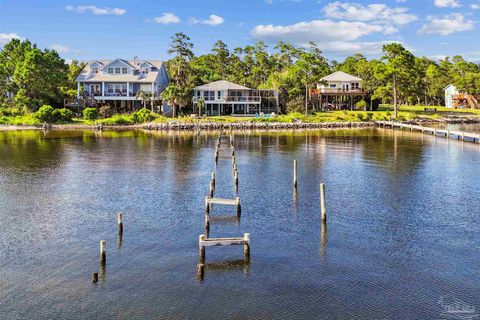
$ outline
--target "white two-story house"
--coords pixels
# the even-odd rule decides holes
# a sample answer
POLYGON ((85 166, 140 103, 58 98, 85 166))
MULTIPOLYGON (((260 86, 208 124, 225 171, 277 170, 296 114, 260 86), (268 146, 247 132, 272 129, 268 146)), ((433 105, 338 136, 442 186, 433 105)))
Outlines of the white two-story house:
POLYGON ((278 91, 265 89, 251 89, 247 87, 224 80, 220 80, 199 86, 194 88, 193 97, 193 105, 198 108, 199 101, 203 101, 205 110, 206 115, 248 115, 264 113, 278 112, 278 91))
POLYGON ((155 60, 140 60, 136 57, 132 60, 117 59, 113 60, 97 60, 89 62, 77 78, 78 86, 78 99, 93 99, 97 102, 102 103, 107 103, 120 108, 132 109, 140 107, 144 101, 137 95, 139 91, 145 92, 151 105, 158 105, 160 100, 160 95, 168 85, 169 80, 165 66, 161 61, 155 60))

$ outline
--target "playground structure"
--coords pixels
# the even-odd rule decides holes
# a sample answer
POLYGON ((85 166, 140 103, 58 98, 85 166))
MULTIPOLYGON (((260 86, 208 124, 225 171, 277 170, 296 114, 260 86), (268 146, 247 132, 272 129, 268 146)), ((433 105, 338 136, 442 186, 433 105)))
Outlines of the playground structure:
POLYGON ((480 109, 480 105, 478 101, 480 100, 480 95, 473 95, 466 93, 458 93, 460 94, 453 95, 453 108, 456 109, 468 109, 466 108, 475 109, 480 109))

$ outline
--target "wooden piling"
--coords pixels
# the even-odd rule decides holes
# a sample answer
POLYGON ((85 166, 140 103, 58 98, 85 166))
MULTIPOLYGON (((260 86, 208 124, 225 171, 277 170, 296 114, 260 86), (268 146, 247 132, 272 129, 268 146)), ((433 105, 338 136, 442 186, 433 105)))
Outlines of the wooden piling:
POLYGON ((215 189, 213 181, 211 179, 209 187, 209 197, 213 198, 214 194, 214 189, 215 189))
POLYGON ((320 189, 321 207, 321 218, 324 223, 327 219, 326 213, 326 209, 325 190, 325 185, 326 184, 322 183, 320 185, 320 189))
POLYGON ((98 273, 94 272, 96 273, 92 273, 92 283, 97 283, 98 281, 98 273))
POLYGON ((123 232, 123 214, 120 212, 118 212, 117 215, 118 232, 118 233, 120 236, 123 232))
POLYGON ((209 196, 205 197, 205 210, 206 214, 210 213, 210 208, 209 197, 207 197, 209 196))
POLYGON ((236 197, 237 209, 237 216, 240 216, 241 212, 241 210, 240 197, 236 197))
POLYGON ((211 182, 213 183, 213 187, 215 188, 215 184, 216 180, 215 177, 215 172, 212 172, 211 175, 211 182))
POLYGON ((236 188, 238 188, 238 172, 236 169, 234 172, 234 183, 236 188))
POLYGON ((297 161, 295 158, 293 165, 293 186, 295 190, 297 187, 297 161))
POLYGON ((100 261, 103 266, 106 262, 106 242, 105 240, 101 240, 100 243, 100 261))
POLYGON ((219 155, 218 147, 215 151, 215 162, 218 163, 218 159, 219 155))
POLYGON ((205 235, 200 235, 199 238, 199 257, 201 261, 204 261, 205 259, 205 247, 202 242, 205 241, 205 235))
POLYGON ((197 279, 200 280, 204 280, 205 269, 205 265, 203 263, 199 263, 197 266, 197 279))
POLYGON ((244 236, 244 240, 245 242, 243 246, 244 256, 244 260, 249 261, 250 257, 250 235, 249 233, 245 233, 244 236))

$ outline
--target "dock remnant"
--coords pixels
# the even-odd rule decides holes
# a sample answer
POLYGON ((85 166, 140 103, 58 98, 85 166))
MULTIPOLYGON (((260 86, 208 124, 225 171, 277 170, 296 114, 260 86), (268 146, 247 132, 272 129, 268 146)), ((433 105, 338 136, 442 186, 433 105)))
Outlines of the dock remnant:
POLYGON ((243 245, 244 260, 248 260, 250 257, 250 233, 244 233, 243 237, 221 238, 208 238, 204 235, 199 235, 199 252, 200 260, 203 261, 205 260, 205 248, 212 246, 220 246, 239 245, 243 245))
POLYGON ((207 196, 206 198, 205 196, 205 205, 206 213, 210 213, 212 203, 213 204, 217 204, 224 205, 235 206, 237 210, 237 214, 240 214, 241 210, 240 197, 236 197, 235 199, 212 198, 207 196))
POLYGON ((295 158, 293 165, 293 185, 295 191, 297 188, 297 161, 295 158))
POLYGON ((117 215, 118 232, 119 235, 122 235, 123 233, 123 216, 122 212, 118 212, 117 215))
POLYGON ((321 208, 321 218, 324 223, 327 219, 326 209, 326 205, 325 190, 326 188, 324 183, 321 183, 320 186, 320 190, 321 208))
POLYGON ((100 243, 100 261, 101 265, 105 265, 106 261, 106 242, 105 240, 101 240, 100 243))
POLYGON ((92 274, 92 283, 97 283, 98 281, 98 274, 99 273, 95 272, 93 273, 92 274))

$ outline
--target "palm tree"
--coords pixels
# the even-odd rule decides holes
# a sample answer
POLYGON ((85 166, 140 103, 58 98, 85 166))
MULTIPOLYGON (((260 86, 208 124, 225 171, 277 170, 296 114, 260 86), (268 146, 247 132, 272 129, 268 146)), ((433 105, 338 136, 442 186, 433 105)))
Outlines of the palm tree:
POLYGON ((172 106, 173 110, 173 117, 177 117, 177 110, 178 100, 180 93, 180 89, 176 86, 172 84, 167 87, 161 94, 161 96, 162 100, 167 101, 168 104, 172 106))
POLYGON ((136 95, 136 100, 142 100, 143 108, 146 108, 147 102, 150 101, 150 97, 153 95, 149 92, 146 92, 142 90, 139 90, 136 95))
POLYGON ((204 109, 206 104, 205 105, 205 100, 201 99, 199 99, 198 98, 197 103, 198 108, 199 116, 201 116, 201 113, 203 109, 204 109))

